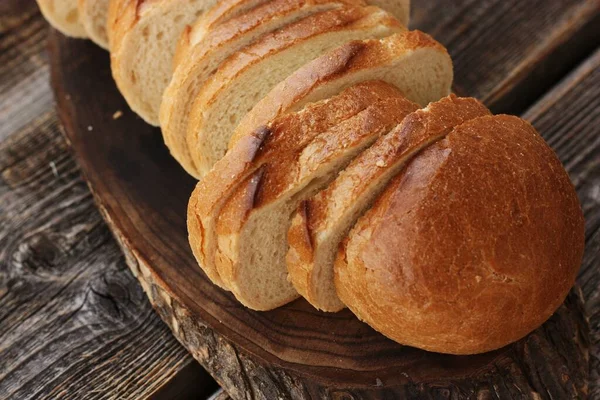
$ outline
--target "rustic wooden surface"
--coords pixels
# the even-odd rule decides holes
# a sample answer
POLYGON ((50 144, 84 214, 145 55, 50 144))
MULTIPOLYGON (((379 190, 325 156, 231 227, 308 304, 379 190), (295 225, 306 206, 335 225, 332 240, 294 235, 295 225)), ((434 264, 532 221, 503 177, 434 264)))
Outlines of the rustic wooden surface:
POLYGON ((2 0, 0 4, 0 399, 57 398, 76 399, 205 398, 217 388, 216 384, 176 341, 168 328, 153 311, 138 283, 128 270, 123 256, 100 215, 61 134, 53 103, 46 52, 47 24, 41 19, 34 1, 2 0))
MULTIPOLYGON (((11 249, 20 249, 19 242, 35 257, 56 241, 63 250, 64 236, 71 240, 61 255, 42 257, 43 271, 69 268, 64 265, 76 264, 79 269, 92 269, 118 278, 120 288, 140 293, 121 261, 104 262, 115 247, 101 222, 89 232, 81 228, 82 222, 99 215, 90 207, 82 207, 76 213, 74 204, 91 203, 90 196, 83 185, 73 163, 57 133, 56 117, 52 110, 52 96, 48 87, 48 68, 43 49, 47 31, 32 1, 3 0, 0 4, 0 160, 2 175, 0 182, 0 297, 6 296, 8 289, 28 284, 30 276, 13 274, 26 268, 14 268, 11 249), (45 244, 30 245, 27 239, 58 225, 58 234, 50 235, 45 244), (100 231, 106 236, 101 245, 83 251, 85 242, 93 243, 100 231), (47 148, 43 156, 34 148, 45 144, 47 148), (14 216, 30 210, 26 221, 14 216), (116 267, 121 274, 111 273, 116 267)), ((445 2, 443 7, 433 0, 419 2, 414 0, 413 25, 431 33, 448 46, 455 59, 458 93, 480 96, 497 111, 507 110, 517 112, 523 110, 598 46, 597 1, 518 2, 512 1, 445 2)), ((69 314, 44 331, 44 320, 58 310, 46 306, 52 303, 52 291, 39 291, 37 285, 35 295, 45 307, 34 309, 21 320, 11 337, 22 340, 7 342, 0 334, 0 363, 4 362, 4 354, 19 357, 19 361, 0 365, 0 399, 5 390, 28 387, 12 397, 29 398, 58 393, 85 393, 89 396, 123 398, 152 393, 165 381, 180 381, 191 367, 190 358, 165 335, 158 333, 166 328, 150 316, 152 323, 122 328, 136 331, 122 342, 135 344, 110 359, 111 366, 107 368, 106 343, 91 334, 92 340, 77 342, 79 352, 65 351, 71 358, 69 365, 87 363, 90 368, 81 380, 74 379, 83 370, 67 369, 55 360, 40 364, 38 347, 23 346, 28 337, 32 343, 50 336, 54 339, 51 347, 69 347, 72 343, 70 319, 81 320, 80 313, 69 314), (135 357, 137 346, 156 352, 156 376, 145 369, 135 370, 139 362, 135 357), (142 330, 162 344, 159 350, 138 339, 142 330), (90 388, 91 377, 103 376, 111 387, 90 388), (168 362, 179 358, 186 367, 168 362)), ((598 69, 597 55, 585 63, 579 73, 527 114, 550 140, 566 163, 576 184, 586 212, 588 245, 580 281, 585 293, 592 326, 591 398, 600 398, 598 387, 599 278, 598 271, 600 249, 598 167, 598 79, 590 72, 598 69), (580 140, 578 132, 588 132, 580 140)), ((3 307, 0 316, 0 332, 4 332, 6 321, 16 321, 31 293, 25 290, 15 294, 20 307, 3 307)), ((85 313, 87 326, 113 328, 103 314, 85 313)), ((130 301, 126 306, 135 315, 144 315, 148 303, 130 301)), ((41 275, 54 285, 61 273, 41 275)), ((68 288, 53 298, 58 305, 68 288)), ((186 387, 198 381, 184 378, 186 387)), ((42 279, 32 273, 35 283, 42 279)))

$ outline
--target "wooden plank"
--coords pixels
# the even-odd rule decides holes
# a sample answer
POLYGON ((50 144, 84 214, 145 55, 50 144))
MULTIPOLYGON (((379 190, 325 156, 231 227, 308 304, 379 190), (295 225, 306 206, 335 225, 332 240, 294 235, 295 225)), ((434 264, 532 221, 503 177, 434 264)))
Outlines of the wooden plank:
POLYGON ((479 98, 496 113, 520 113, 596 48, 600 43, 600 0, 462 0, 458 1, 412 0, 412 26, 429 33, 448 47, 455 65, 455 92, 479 98))
MULTIPOLYGON (((73 159, 67 152, 53 110, 37 118, 23 130, 0 144, 0 398, 82 398, 139 399, 159 391, 180 373, 195 364, 154 312, 135 279, 129 272, 119 249, 96 209, 88 189, 73 159)), ((192 386, 185 386, 207 396, 216 386, 200 368, 196 366, 192 386)))
POLYGON ((586 221, 586 250, 578 281, 583 291, 586 302, 586 308, 590 321, 591 334, 590 367, 591 378, 590 399, 600 398, 600 48, 595 53, 524 114, 525 118, 531 121, 554 149, 568 171, 580 198, 586 221))
POLYGON ((1 2, 0 19, 0 82, 0 117, 3 121, 0 125, 0 141, 14 132, 23 128, 33 117, 52 109, 53 105, 52 94, 49 85, 49 71, 46 58, 45 45, 47 34, 47 25, 41 17, 34 1, 9 0, 1 2))
POLYGON ((0 398, 70 398, 137 399, 151 396, 156 399, 207 397, 217 385, 178 343, 152 309, 137 282, 127 268, 122 254, 93 203, 92 197, 62 137, 54 109, 45 46, 48 30, 34 1, 8 0, 0 2, 0 398))

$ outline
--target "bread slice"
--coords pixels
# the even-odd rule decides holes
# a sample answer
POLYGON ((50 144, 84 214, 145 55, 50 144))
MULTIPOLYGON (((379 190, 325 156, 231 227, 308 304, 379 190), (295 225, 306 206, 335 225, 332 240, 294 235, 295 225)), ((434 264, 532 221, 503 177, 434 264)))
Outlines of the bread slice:
POLYGON ((230 148, 242 137, 284 113, 301 109, 305 104, 327 98, 356 83, 372 79, 378 79, 391 83, 400 89, 407 98, 424 106, 449 94, 453 77, 452 62, 445 48, 429 36, 419 31, 411 31, 393 35, 383 39, 349 43, 306 65, 277 86, 248 113, 237 127, 230 143, 230 148))
POLYGON ((176 44, 185 26, 194 21, 214 4, 215 0, 156 0, 152 1, 136 0, 112 0, 107 26, 111 52, 111 65, 113 76, 119 89, 131 108, 135 112, 151 125, 159 125, 158 115, 163 93, 170 80, 172 72, 172 61, 176 44))
MULTIPOLYGON (((262 165, 260 169, 237 189, 223 208, 216 227, 218 248, 215 260, 220 277, 243 305, 256 310, 268 310, 281 306, 299 296, 287 278, 288 274, 286 266, 287 236, 291 215, 300 202, 325 187, 354 157, 397 124, 408 114, 417 109, 417 105, 398 94, 397 97, 384 99, 376 102, 361 112, 313 138, 306 146, 288 151, 278 151, 272 162, 262 165)), ((287 136, 292 145, 302 139, 287 136)))
POLYGON ((396 176, 368 212, 360 218, 340 250, 335 268, 335 283, 341 300, 364 321, 383 334, 400 343, 436 352, 456 354, 471 354, 494 350, 521 338, 543 323, 562 302, 573 284, 581 262, 584 240, 584 221, 575 191, 557 157, 531 125, 516 117, 499 115, 481 117, 465 122, 415 157, 400 175, 396 176))
POLYGON ((223 63, 213 78, 205 85, 195 101, 190 116, 187 135, 188 146, 196 168, 195 176, 200 177, 206 174, 215 163, 225 155, 231 134, 243 116, 276 85, 307 62, 346 42, 356 39, 384 37, 404 29, 396 20, 384 11, 375 7, 345 7, 312 15, 264 37, 250 46, 236 53, 223 63))
POLYGON ((44 18, 56 29, 67 36, 79 38, 86 38, 87 36, 85 29, 81 22, 78 7, 77 0, 37 0, 38 5, 44 18))
POLYGON ((398 96, 399 92, 390 85, 379 82, 365 82, 347 89, 335 97, 309 105, 300 112, 284 115, 269 125, 244 138, 220 160, 205 178, 199 182, 191 196, 188 208, 188 226, 190 245, 199 264, 213 282, 221 287, 225 287, 218 273, 214 262, 216 247, 215 224, 224 204, 238 185, 265 163, 282 153, 289 152, 296 148, 301 148, 320 132, 324 132, 365 109, 371 104, 382 99, 398 96), (294 142, 289 141, 288 137, 303 138, 294 142))
POLYGON ((78 7, 79 17, 89 38, 98 45, 104 49, 108 49, 107 22, 108 18, 109 0, 78 0, 78 7))
MULTIPOLYGON (((219 2, 200 18, 191 27, 187 27, 181 39, 178 43, 175 55, 174 62, 175 67, 184 58, 190 48, 192 48, 204 38, 206 34, 219 25, 245 13, 254 11, 253 9, 262 5, 276 2, 278 0, 224 0, 219 2)), ((397 18, 397 19, 407 27, 409 22, 410 6, 410 0, 368 0, 367 4, 377 6, 387 11, 397 18)), ((365 2, 361 0, 347 0, 346 3, 353 3, 357 5, 365 2)))
POLYGON ((331 185, 300 205, 293 218, 288 235, 289 248, 286 260, 291 282, 299 293, 318 309, 333 312, 338 311, 345 307, 337 296, 333 279, 333 266, 339 243, 358 219, 371 205, 374 199, 381 193, 392 178, 399 173, 408 160, 422 149, 445 136, 448 130, 468 120, 490 114, 489 110, 478 101, 472 98, 461 98, 451 95, 407 116, 400 125, 388 134, 382 137, 372 146, 357 157, 336 179, 331 185))
MULTIPOLYGON (((189 117, 194 100, 209 77, 211 77, 225 59, 241 49, 257 40, 262 35, 272 32, 309 15, 340 7, 345 1, 317 0, 274 0, 251 10, 246 13, 212 28, 200 42, 194 42, 193 32, 184 32, 180 41, 180 53, 182 47, 181 43, 191 41, 192 49, 178 62, 171 81, 164 93, 160 111, 160 123, 164 139, 172 154, 189 173, 195 175, 195 168, 187 144, 186 135, 189 117)), ((206 14, 207 19, 214 19, 215 10, 219 10, 233 1, 221 3, 206 14)), ((241 7, 252 2, 237 0, 241 7)), ((360 1, 349 0, 359 4, 360 1)), ((199 21, 206 19, 201 17, 199 21)))

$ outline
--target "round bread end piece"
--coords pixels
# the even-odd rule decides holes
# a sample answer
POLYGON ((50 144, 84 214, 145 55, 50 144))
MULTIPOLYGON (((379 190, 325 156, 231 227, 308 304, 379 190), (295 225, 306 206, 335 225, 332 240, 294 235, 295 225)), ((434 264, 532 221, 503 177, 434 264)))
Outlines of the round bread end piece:
POLYGON ((444 139, 434 144, 413 159, 404 171, 395 178, 369 211, 359 220, 338 252, 335 269, 336 289, 342 301, 361 319, 383 334, 400 343, 435 352, 455 354, 475 354, 497 349, 522 338, 545 322, 562 303, 573 284, 581 262, 584 245, 584 220, 577 196, 567 174, 556 156, 530 124, 516 117, 501 115, 476 118, 457 127, 444 139))

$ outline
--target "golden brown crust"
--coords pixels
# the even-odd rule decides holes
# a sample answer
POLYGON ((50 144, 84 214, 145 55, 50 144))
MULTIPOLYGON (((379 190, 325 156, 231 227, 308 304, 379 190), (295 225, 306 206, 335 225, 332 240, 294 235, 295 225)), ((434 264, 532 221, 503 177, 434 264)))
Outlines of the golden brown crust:
POLYGON ((142 0, 110 0, 109 7, 109 14, 107 22, 107 33, 109 40, 109 45, 111 53, 120 51, 120 44, 124 36, 135 24, 139 19, 139 11, 141 7, 146 1, 142 0))
POLYGON ((337 230, 348 212, 364 198, 376 196, 378 192, 373 192, 372 183, 382 178, 386 182, 398 173, 409 157, 447 134, 451 128, 470 119, 490 114, 489 110, 477 100, 470 98, 461 98, 451 95, 442 100, 432 103, 425 109, 418 110, 409 115, 390 133, 382 137, 372 146, 355 159, 338 177, 330 186, 305 202, 294 217, 288 236, 290 247, 288 261, 288 270, 293 284, 304 297, 317 308, 327 311, 337 311, 342 308, 342 304, 330 305, 317 295, 317 279, 323 279, 321 271, 315 265, 315 251, 324 251, 317 248, 330 238, 333 229, 337 230))
POLYGON ((472 354, 496 349, 521 338, 544 322, 559 306, 573 283, 582 258, 584 221, 577 197, 566 173, 554 153, 530 125, 519 118, 501 115, 482 117, 466 122, 416 157, 402 173, 395 178, 370 211, 362 217, 351 232, 336 266, 336 288, 341 299, 362 319, 387 336, 401 343, 437 352, 460 354, 472 354))
MULTIPOLYGON (((285 131, 283 136, 288 139, 282 143, 274 153, 278 156, 270 158, 270 162, 262 164, 264 168, 261 183, 252 203, 243 202, 255 209, 265 206, 275 200, 281 195, 322 165, 332 161, 345 151, 365 141, 367 137, 376 137, 386 132, 399 122, 406 115, 418 107, 402 97, 378 100, 361 112, 325 132, 310 132, 320 134, 315 137, 311 136, 298 138, 285 131)), ((223 224, 225 230, 230 232, 234 224, 223 224)))
POLYGON ((242 137, 251 132, 254 128, 265 124, 279 115, 293 109, 317 87, 323 86, 344 76, 379 67, 413 50, 421 48, 434 48, 447 55, 446 49, 440 44, 427 35, 419 31, 407 31, 379 40, 354 41, 336 49, 326 55, 311 62, 297 71, 276 87, 243 118, 230 141, 230 149, 242 137))

